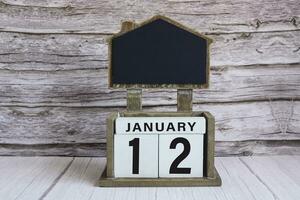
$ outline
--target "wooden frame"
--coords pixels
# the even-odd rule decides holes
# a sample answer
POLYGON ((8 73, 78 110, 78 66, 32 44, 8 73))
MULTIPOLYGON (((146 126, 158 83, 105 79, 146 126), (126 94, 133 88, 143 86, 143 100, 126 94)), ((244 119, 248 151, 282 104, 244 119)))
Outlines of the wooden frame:
POLYGON ((222 181, 214 165, 215 132, 215 121, 213 116, 208 112, 192 112, 192 89, 197 88, 208 88, 209 84, 209 69, 210 65, 209 60, 211 39, 172 20, 164 16, 158 15, 140 24, 136 24, 133 22, 123 22, 121 31, 109 39, 109 88, 127 88, 127 112, 112 113, 107 120, 107 166, 102 175, 99 181, 99 185, 105 187, 127 187, 129 186, 142 187, 149 186, 147 187, 166 186, 220 186, 222 181), (202 116, 206 118, 206 133, 204 136, 204 142, 203 146, 204 150, 203 161, 203 177, 199 178, 116 178, 114 175, 114 145, 115 121, 117 117, 181 117, 184 116, 188 117, 195 116, 202 116), (162 19, 201 38, 205 39, 207 45, 206 68, 206 82, 203 84, 112 84, 112 41, 113 39, 143 26, 158 19, 162 19), (142 88, 174 88, 178 89, 177 96, 177 108, 178 112, 143 112, 141 99, 142 93, 142 88))
POLYGON ((108 70, 109 74, 108 79, 108 84, 110 88, 162 88, 185 89, 208 88, 209 86, 210 56, 210 44, 214 41, 210 38, 200 33, 181 24, 165 16, 159 15, 157 15, 139 24, 135 24, 134 22, 125 22, 123 23, 121 31, 119 33, 115 34, 108 40, 109 48, 108 52, 109 62, 108 70), (112 40, 129 32, 139 28, 147 24, 156 20, 158 19, 162 19, 176 26, 197 36, 206 40, 207 45, 206 68, 206 83, 204 84, 113 84, 112 81, 112 40))
POLYGON ((214 166, 215 125, 214 117, 208 112, 141 112, 122 112, 120 113, 112 113, 107 121, 107 166, 102 175, 99 182, 99 185, 105 187, 120 187, 125 186, 146 187, 167 186, 221 186, 221 179, 219 175, 214 166), (125 117, 163 117, 202 116, 206 118, 207 126, 206 134, 204 136, 204 164, 203 168, 204 172, 204 178, 114 178, 114 140, 115 124, 115 120, 118 116, 125 117))

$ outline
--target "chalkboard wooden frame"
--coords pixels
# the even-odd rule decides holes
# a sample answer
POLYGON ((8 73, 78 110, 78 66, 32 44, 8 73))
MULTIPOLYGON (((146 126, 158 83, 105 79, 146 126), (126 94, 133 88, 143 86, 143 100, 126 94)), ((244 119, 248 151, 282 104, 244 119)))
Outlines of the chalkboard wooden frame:
POLYGON ((109 74, 108 79, 108 84, 110 88, 162 88, 183 89, 188 89, 207 88, 209 87, 210 61, 210 44, 212 43, 212 39, 200 33, 181 24, 167 17, 161 15, 157 15, 139 24, 134 24, 134 26, 130 28, 130 31, 126 28, 118 33, 113 35, 108 41, 109 45, 108 44, 109 49, 108 51, 109 63, 108 70, 109 74), (206 82, 203 84, 117 84, 112 82, 112 40, 129 32, 139 28, 145 25, 157 20, 157 19, 161 19, 169 23, 174 25, 179 28, 189 32, 197 36, 206 40, 207 47, 206 64, 206 82))

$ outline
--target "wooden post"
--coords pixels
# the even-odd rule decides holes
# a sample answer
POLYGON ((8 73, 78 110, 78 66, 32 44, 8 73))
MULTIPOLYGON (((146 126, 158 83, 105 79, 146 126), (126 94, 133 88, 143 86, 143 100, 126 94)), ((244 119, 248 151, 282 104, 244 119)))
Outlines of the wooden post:
MULTIPOLYGON (((141 99, 142 95, 142 89, 127 89, 127 110, 130 111, 138 111, 142 110, 142 103, 141 99)), ((124 33, 134 29, 136 25, 133 21, 125 21, 123 22, 122 23, 121 32, 124 33)))
POLYGON ((135 28, 136 24, 132 21, 124 21, 123 23, 122 21, 121 32, 123 33, 127 32, 135 28))
POLYGON ((191 89, 178 89, 177 92, 177 111, 180 112, 192 112, 192 98, 193 90, 191 89))
POLYGON ((127 110, 130 111, 141 111, 142 109, 142 103, 141 99, 142 95, 142 89, 127 89, 127 110))

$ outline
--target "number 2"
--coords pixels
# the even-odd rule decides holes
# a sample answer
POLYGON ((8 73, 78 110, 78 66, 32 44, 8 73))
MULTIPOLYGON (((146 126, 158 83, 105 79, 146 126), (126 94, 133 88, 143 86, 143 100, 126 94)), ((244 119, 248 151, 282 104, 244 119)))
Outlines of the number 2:
POLYGON ((184 148, 183 152, 174 160, 170 167, 169 172, 171 174, 190 174, 191 172, 191 168, 178 168, 178 165, 189 155, 190 151, 190 144, 188 140, 182 137, 178 137, 173 140, 170 145, 170 149, 176 149, 177 144, 179 143, 183 144, 184 148))

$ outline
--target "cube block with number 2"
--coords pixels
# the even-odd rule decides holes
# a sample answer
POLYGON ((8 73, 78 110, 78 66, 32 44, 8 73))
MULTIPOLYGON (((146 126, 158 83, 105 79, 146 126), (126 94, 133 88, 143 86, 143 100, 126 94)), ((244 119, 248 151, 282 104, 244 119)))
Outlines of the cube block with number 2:
POLYGON ((203 135, 199 134, 181 134, 183 135, 178 134, 170 135, 159 135, 159 177, 203 177, 203 135))

